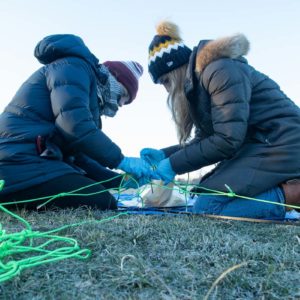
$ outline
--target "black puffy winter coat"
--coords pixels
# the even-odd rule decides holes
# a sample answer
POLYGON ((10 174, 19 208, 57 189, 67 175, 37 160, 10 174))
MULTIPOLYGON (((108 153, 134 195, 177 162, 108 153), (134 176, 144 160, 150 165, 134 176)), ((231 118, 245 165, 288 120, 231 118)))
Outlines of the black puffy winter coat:
POLYGON ((219 163, 217 167, 200 181, 202 187, 222 191, 228 191, 225 187, 226 183, 236 194, 251 196, 257 195, 289 179, 300 177, 300 109, 283 93, 275 82, 249 65, 243 56, 247 53, 249 45, 247 40, 242 34, 233 37, 212 41, 201 41, 192 53, 188 67, 185 85, 185 91, 190 107, 190 113, 198 133, 195 139, 188 145, 181 149, 174 147, 164 150, 170 157, 171 164, 176 174, 181 174, 199 169, 212 164, 219 163))
POLYGON ((78 171, 60 157, 50 159, 41 157, 37 138, 41 137, 49 141, 55 140, 54 145, 58 145, 63 156, 67 153, 81 153, 86 156, 106 167, 115 168, 123 158, 120 148, 107 137, 101 130, 100 112, 97 97, 97 90, 96 85, 98 79, 104 83, 107 79, 105 75, 98 71, 98 59, 92 54, 79 37, 72 35, 52 35, 43 39, 35 48, 35 56, 44 66, 31 75, 24 83, 0 116, 0 179, 5 179, 5 186, 2 195, 18 191, 66 174, 77 173, 78 171))

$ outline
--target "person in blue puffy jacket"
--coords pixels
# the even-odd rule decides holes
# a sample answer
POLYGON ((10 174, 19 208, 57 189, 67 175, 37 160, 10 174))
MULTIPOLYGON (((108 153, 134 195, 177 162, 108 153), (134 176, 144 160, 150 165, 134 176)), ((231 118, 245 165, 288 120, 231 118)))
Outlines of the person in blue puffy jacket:
MULTIPOLYGON (((119 108, 130 103, 135 99, 138 89, 138 81, 143 72, 142 65, 133 61, 108 61, 100 64, 98 59, 92 54, 80 37, 70 34, 58 34, 45 37, 37 45, 34 52, 35 57, 44 65, 30 76, 22 85, 0 116, 0 179, 6 182, 0 194, 1 203, 38 198, 76 191, 84 196, 69 195, 56 198, 49 203, 61 207, 76 207, 82 205, 103 209, 117 209, 116 199, 105 189, 118 187, 122 181, 124 187, 133 187, 134 181, 124 180, 110 169, 119 169, 132 175, 135 179, 151 177, 152 173, 149 165, 139 158, 123 156, 121 149, 101 130, 101 115, 114 117, 119 108), (101 180, 104 184, 97 184, 101 180)), ((37 206, 40 202, 34 201, 26 204, 28 208, 37 206)))
POLYGON ((149 60, 148 69, 154 83, 163 85, 168 93, 168 102, 176 127, 180 144, 163 149, 144 148, 141 152, 141 157, 156 167, 157 174, 166 182, 172 181, 175 175, 198 170, 206 166, 216 164, 215 168, 201 179, 199 186, 193 211, 199 213, 243 217, 282 219, 288 209, 300 207, 300 108, 283 93, 277 83, 248 64, 245 56, 249 49, 249 42, 244 35, 239 34, 214 40, 202 40, 192 50, 184 44, 179 34, 178 26, 171 22, 163 21, 157 27, 157 33, 152 40, 149 47, 149 60), (234 193, 240 196, 255 198, 270 201, 269 203, 235 197, 234 193), (231 192, 230 197, 225 195, 207 194, 211 190, 223 193, 231 192))

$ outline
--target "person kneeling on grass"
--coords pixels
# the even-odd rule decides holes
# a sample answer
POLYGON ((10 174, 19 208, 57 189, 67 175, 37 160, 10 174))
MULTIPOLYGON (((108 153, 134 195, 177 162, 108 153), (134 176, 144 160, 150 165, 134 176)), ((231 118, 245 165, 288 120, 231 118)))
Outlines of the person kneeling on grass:
MULTIPOLYGON (((157 27, 157 32, 149 47, 149 72, 155 84, 163 84, 168 93, 168 103, 177 128, 180 144, 161 150, 146 148, 141 151, 141 157, 157 167, 155 172, 166 182, 172 181, 175 175, 197 170, 203 167, 217 163, 217 167, 201 179, 198 190, 207 193, 206 189, 228 192, 225 184, 237 195, 259 198, 282 204, 300 206, 300 172, 300 109, 283 93, 275 82, 249 65, 245 57, 249 49, 249 43, 246 37, 241 34, 214 40, 202 40, 192 51, 182 42, 177 25, 170 22, 161 22, 157 27), (195 128, 195 137, 190 141, 192 129, 195 128)), ((270 204, 233 197, 199 194, 193 208, 193 212, 230 216, 283 219, 285 215, 285 206, 270 204)))
MULTIPOLYGON (((117 204, 113 196, 105 189, 119 186, 123 182, 121 176, 115 177, 119 174, 109 169, 119 169, 138 177, 150 178, 153 174, 148 164, 140 158, 127 157, 122 154, 121 150, 101 129, 101 115, 113 117, 120 106, 129 104, 135 99, 138 89, 138 81, 143 72, 142 66, 135 61, 107 61, 100 65, 98 60, 89 50, 80 37, 69 34, 47 36, 36 45, 35 52, 35 57, 44 65, 30 76, 23 84, 0 116, 0 179, 5 180, 5 187, 0 193, 0 202, 6 202, 44 197, 77 190, 78 194, 89 194, 85 196, 72 196, 60 197, 49 203, 61 207, 76 207, 82 205, 103 209, 117 209, 117 204), (102 184, 95 184, 104 180, 110 180, 102 184), (93 185, 88 188, 80 189, 89 185, 93 185)), ((123 186, 130 187, 136 184, 127 180, 123 186)), ((36 207, 37 203, 27 203, 27 207, 36 207)))

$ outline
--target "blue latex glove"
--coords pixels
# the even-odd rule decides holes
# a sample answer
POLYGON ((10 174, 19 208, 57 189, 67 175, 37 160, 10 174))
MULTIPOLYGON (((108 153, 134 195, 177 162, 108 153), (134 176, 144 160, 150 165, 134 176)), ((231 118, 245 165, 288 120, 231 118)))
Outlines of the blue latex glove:
POLYGON ((151 148, 145 148, 140 151, 140 157, 150 164, 153 168, 155 166, 156 168, 160 161, 162 161, 164 158, 165 160, 165 156, 164 151, 151 148))
POLYGON ((169 158, 167 158, 162 160, 161 160, 158 165, 156 171, 157 175, 159 176, 161 180, 163 180, 165 184, 172 182, 176 174, 173 170, 169 158))
POLYGON ((159 177, 153 172, 150 165, 147 162, 140 158, 132 157, 124 157, 123 159, 117 168, 122 170, 127 173, 132 175, 136 178, 142 178, 140 177, 151 178, 155 178, 159 177))

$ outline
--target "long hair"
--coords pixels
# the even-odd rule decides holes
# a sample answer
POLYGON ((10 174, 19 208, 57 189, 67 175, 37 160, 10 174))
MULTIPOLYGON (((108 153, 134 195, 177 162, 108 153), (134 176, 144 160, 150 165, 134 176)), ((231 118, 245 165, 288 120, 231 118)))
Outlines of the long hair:
POLYGON ((186 64, 170 72, 162 77, 162 81, 164 78, 168 78, 169 84, 169 93, 167 101, 168 106, 172 114, 172 118, 175 123, 177 134, 178 139, 180 144, 182 145, 186 143, 190 137, 193 126, 193 122, 190 115, 189 110, 188 102, 184 92, 184 80, 186 75, 187 65, 186 64))

